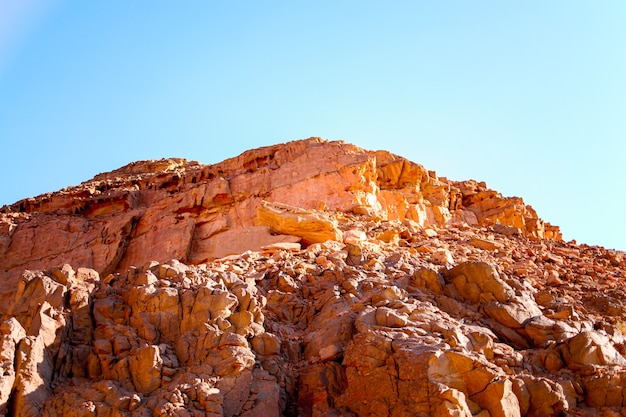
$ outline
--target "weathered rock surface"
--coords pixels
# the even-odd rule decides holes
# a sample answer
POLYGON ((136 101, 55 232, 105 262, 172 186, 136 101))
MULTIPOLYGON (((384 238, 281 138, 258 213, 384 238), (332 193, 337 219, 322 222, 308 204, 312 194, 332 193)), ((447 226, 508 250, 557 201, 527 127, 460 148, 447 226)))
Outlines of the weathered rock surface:
POLYGON ((497 416, 622 415, 626 410, 626 308, 623 303, 626 256, 621 252, 562 242, 557 228, 541 221, 519 198, 507 199, 474 181, 450 182, 407 160, 383 151, 371 152, 341 143, 311 139, 255 150, 211 167, 176 159, 135 163, 74 187, 2 208, 0 227, 0 261, 3 296, 0 305, 0 416, 308 416, 497 416))
POLYGON ((300 209, 327 209, 333 212, 367 214, 385 220, 397 220, 418 227, 445 227, 452 224, 489 225, 497 224, 513 227, 525 236, 560 240, 558 229, 542 222, 533 210, 518 198, 504 198, 481 183, 470 181, 459 183, 440 178, 419 165, 384 151, 371 152, 342 142, 329 142, 315 138, 252 150, 215 165, 205 165, 180 159, 136 162, 109 173, 101 174, 78 186, 20 201, 0 210, 0 292, 11 290, 23 269, 45 269, 50 265, 68 264, 94 269, 104 276, 150 260, 165 261, 172 259, 194 264, 249 250, 257 250, 278 240, 271 234, 289 234, 288 242, 299 236, 306 244, 323 241, 339 233, 333 221, 322 214, 291 215, 269 203, 278 203, 300 209), (268 225, 273 231, 254 226, 268 225))

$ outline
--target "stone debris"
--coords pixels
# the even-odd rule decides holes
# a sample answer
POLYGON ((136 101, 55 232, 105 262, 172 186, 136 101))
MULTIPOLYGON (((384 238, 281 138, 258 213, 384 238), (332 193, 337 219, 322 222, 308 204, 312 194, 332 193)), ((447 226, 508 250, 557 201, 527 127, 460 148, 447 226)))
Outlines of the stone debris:
POLYGON ((626 311, 624 286, 626 258, 622 252, 561 241, 557 228, 544 223, 519 199, 505 199, 476 181, 452 183, 402 158, 381 151, 368 153, 350 145, 313 139, 249 152, 221 164, 219 169, 175 159, 131 164, 78 187, 3 208, 0 241, 5 280, 0 311, 0 416, 468 416, 617 416, 626 414, 626 311), (221 234, 230 250, 206 252, 221 234), (321 160, 314 168, 301 164, 306 153, 321 160))

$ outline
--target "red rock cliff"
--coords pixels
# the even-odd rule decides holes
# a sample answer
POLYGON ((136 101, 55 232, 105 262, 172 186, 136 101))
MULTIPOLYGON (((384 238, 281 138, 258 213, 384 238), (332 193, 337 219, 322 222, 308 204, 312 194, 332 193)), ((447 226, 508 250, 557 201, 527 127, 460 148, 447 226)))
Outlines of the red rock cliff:
POLYGON ((438 177, 417 164, 383 151, 366 151, 352 145, 313 138, 254 150, 212 166, 176 159, 134 163, 76 186, 2 208, 0 238, 3 297, 0 304, 0 416, 313 416, 520 417, 622 415, 626 409, 626 290, 626 254, 562 241, 557 228, 544 223, 520 198, 505 198, 476 181, 454 182, 438 177))
POLYGON ((441 228, 454 224, 512 226, 516 232, 532 238, 560 239, 558 228, 545 223, 519 198, 506 198, 476 181, 454 182, 440 178, 420 165, 384 151, 367 151, 353 145, 312 138, 253 150, 214 165, 205 165, 180 159, 135 162, 109 173, 101 174, 78 186, 24 200, 3 208, 0 217, 0 288, 14 288, 16 280, 24 269, 40 269, 63 263, 92 268, 104 275, 152 260, 163 261, 174 259, 187 263, 196 264, 249 249, 253 250, 282 239, 273 235, 272 225, 260 221, 257 213, 263 202, 280 203, 304 209, 318 209, 336 212, 365 214, 385 220, 397 220, 415 227, 441 228))

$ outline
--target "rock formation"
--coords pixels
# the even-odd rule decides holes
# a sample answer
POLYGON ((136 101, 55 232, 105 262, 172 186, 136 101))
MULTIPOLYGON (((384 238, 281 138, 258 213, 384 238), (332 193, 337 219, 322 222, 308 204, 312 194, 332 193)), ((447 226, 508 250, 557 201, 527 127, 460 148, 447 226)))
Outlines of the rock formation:
POLYGON ((542 221, 520 198, 506 198, 477 181, 451 182, 403 158, 384 151, 367 151, 348 144, 314 138, 253 150, 210 167, 180 159, 136 162, 76 186, 0 208, 0 416, 344 416, 502 416, 619 415, 626 410, 626 310, 623 283, 626 278, 626 255, 621 252, 563 242, 558 228, 542 221))

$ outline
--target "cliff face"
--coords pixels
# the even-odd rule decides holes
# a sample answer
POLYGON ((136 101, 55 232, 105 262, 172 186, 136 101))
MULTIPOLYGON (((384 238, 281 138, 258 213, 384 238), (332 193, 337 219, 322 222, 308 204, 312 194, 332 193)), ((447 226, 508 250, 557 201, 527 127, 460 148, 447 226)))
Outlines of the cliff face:
POLYGON ((313 138, 254 150, 212 166, 176 159, 134 163, 71 188, 4 207, 0 216, 0 267, 3 296, 0 305, 0 415, 51 416, 63 415, 132 416, 169 415, 256 416, 301 415, 531 416, 618 414, 626 405, 625 310, 624 301, 625 253, 563 242, 557 228, 544 222, 520 198, 505 198, 482 183, 448 181, 403 158, 383 151, 369 152, 352 145, 313 138))
POLYGON ((247 250, 257 250, 268 244, 283 240, 258 213, 263 201, 281 203, 301 208, 367 215, 383 220, 396 220, 415 228, 433 227, 438 228, 462 224, 486 226, 496 224, 518 228, 520 234, 535 238, 561 239, 558 228, 543 223, 532 209, 519 198, 505 198, 480 183, 469 181, 460 183, 447 181, 419 165, 384 151, 372 152, 344 143, 311 139, 252 150, 218 164, 209 166, 177 159, 133 163, 110 173, 102 174, 78 186, 18 202, 2 209, 0 216, 0 281, 5 289, 15 287, 16 280, 24 269, 43 269, 63 263, 92 268, 104 275, 152 260, 163 261, 175 259, 185 263, 196 264, 247 250))

